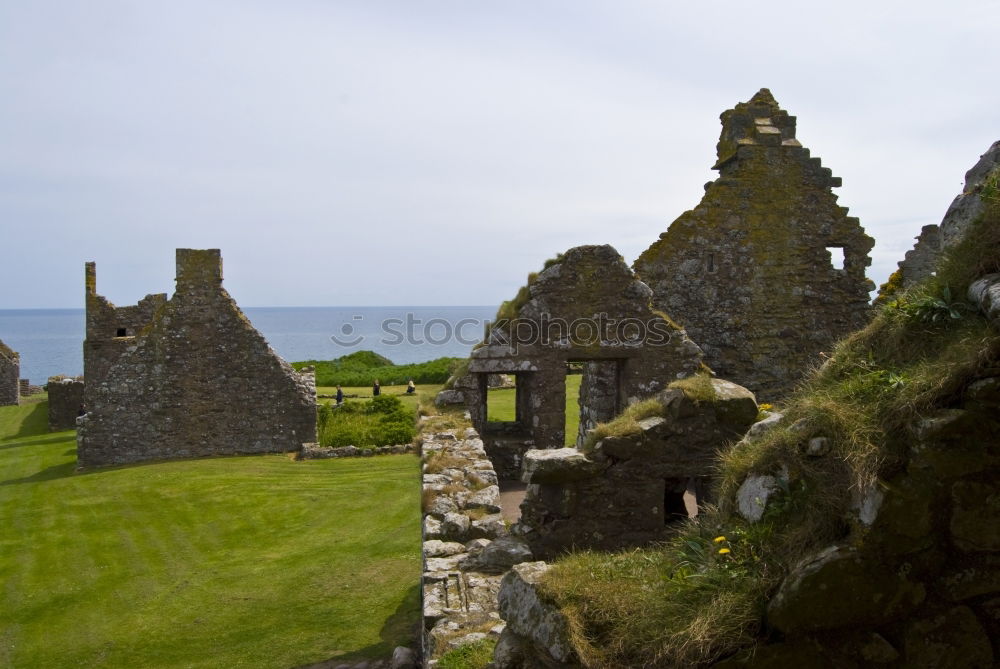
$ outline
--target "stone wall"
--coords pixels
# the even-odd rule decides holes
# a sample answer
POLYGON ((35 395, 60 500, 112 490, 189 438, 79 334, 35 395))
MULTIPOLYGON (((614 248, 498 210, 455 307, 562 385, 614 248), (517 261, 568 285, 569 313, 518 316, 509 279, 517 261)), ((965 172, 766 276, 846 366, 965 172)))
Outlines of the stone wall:
POLYGON ((719 178, 707 184, 704 197, 695 209, 683 213, 635 262, 635 271, 654 290, 654 305, 674 317, 705 352, 705 361, 717 374, 749 388, 762 400, 776 399, 789 391, 838 337, 862 327, 868 316, 868 292, 875 287, 864 275, 874 241, 865 234, 857 219, 849 216, 830 189, 842 183, 795 139, 796 119, 782 110, 767 89, 761 89, 751 100, 721 114, 723 129, 717 148, 719 178), (838 267, 834 255, 843 252, 843 267, 838 267))
POLYGON ((702 368, 701 351, 668 317, 652 308, 650 288, 636 278, 617 251, 610 246, 586 246, 570 249, 531 280, 508 323, 491 331, 487 343, 472 352, 468 371, 477 382, 462 386, 473 424, 483 437, 486 450, 501 480, 519 478, 523 453, 530 449, 562 447, 565 443, 565 379, 569 362, 584 362, 586 370, 604 370, 588 377, 594 381, 584 384, 582 415, 588 425, 603 416, 613 415, 632 402, 659 392, 675 379, 693 374, 702 368), (515 377, 517 414, 514 422, 498 423, 488 422, 487 376, 499 373, 515 377))
POLYGON ((521 519, 511 532, 525 539, 536 557, 550 559, 570 549, 614 550, 650 544, 668 538, 672 522, 688 516, 684 498, 687 493, 691 503, 707 503, 719 450, 740 439, 757 418, 758 408, 751 392, 726 380, 706 379, 715 398, 694 400, 680 388, 671 388, 656 396, 661 408, 658 414, 639 421, 639 431, 629 435, 603 438, 589 454, 574 448, 527 451, 525 458, 523 480, 528 484, 526 496, 521 506, 521 519))
POLYGON ((0 406, 15 405, 19 403, 20 394, 19 377, 20 371, 19 362, 19 355, 0 341, 0 406))
MULTIPOLYGON (((315 385, 312 376, 298 374, 270 348, 222 286, 222 265, 219 250, 177 249, 176 291, 170 300, 160 303, 146 328, 118 339, 124 348, 102 378, 86 375, 88 413, 78 429, 78 459, 82 466, 117 464, 146 460, 228 454, 297 451, 303 443, 316 441, 315 385)), ((92 300, 88 300, 88 340, 92 323, 104 322, 89 315, 92 300)), ((147 298, 147 306, 161 301, 147 298)))
POLYGON ((83 377, 70 377, 58 376, 49 378, 47 386, 48 398, 48 410, 49 430, 54 431, 76 428, 76 421, 84 404, 85 383, 83 377))
POLYGON ((167 301, 166 293, 148 295, 135 305, 118 307, 96 292, 96 264, 88 261, 85 265, 85 295, 86 329, 83 347, 84 377, 89 385, 85 390, 87 405, 94 404, 90 394, 103 384, 108 372, 123 353, 134 344, 135 336, 148 326, 156 313, 167 301))
POLYGON ((531 559, 531 552, 524 543, 509 536, 500 513, 497 477, 475 430, 469 428, 461 439, 448 432, 426 437, 423 443, 423 543, 424 571, 422 579, 423 607, 423 654, 426 666, 434 666, 441 653, 488 637, 497 638, 505 626, 497 613, 497 592, 504 573, 514 564, 531 559))
POLYGON ((969 226, 984 210, 983 193, 987 182, 991 182, 995 194, 997 186, 997 170, 1000 165, 1000 141, 996 141, 980 158, 975 165, 966 172, 963 191, 954 198, 940 225, 928 225, 923 227, 914 248, 906 253, 903 261, 898 262, 902 289, 908 288, 931 276, 943 252, 962 238, 969 226))

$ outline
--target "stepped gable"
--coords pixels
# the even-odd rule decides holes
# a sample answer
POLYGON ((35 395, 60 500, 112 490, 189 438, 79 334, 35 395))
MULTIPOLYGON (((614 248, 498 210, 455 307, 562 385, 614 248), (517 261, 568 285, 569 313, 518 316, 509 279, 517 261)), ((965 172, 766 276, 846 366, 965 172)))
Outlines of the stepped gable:
POLYGON ((19 355, 0 340, 0 406, 15 405, 19 403, 20 394, 19 375, 20 377, 19 355))
POLYGON ((82 466, 117 464, 147 460, 228 454, 294 451, 316 439, 315 386, 312 374, 298 374, 270 348, 222 286, 221 253, 217 250, 177 249, 176 293, 156 310, 148 326, 127 338, 124 352, 111 365, 99 386, 87 377, 89 412, 80 422, 78 434, 78 459, 82 466))
POLYGON ((866 235, 857 218, 850 217, 830 189, 842 183, 796 139, 796 118, 780 108, 768 89, 761 89, 754 97, 721 114, 722 128, 714 167, 721 176, 706 185, 706 193, 695 209, 683 213, 637 260, 633 269, 654 291, 654 306, 672 315, 704 350, 706 362, 718 375, 744 385, 765 401, 786 394, 835 339, 862 326, 868 316, 868 294, 874 287, 865 275, 874 241, 866 235))

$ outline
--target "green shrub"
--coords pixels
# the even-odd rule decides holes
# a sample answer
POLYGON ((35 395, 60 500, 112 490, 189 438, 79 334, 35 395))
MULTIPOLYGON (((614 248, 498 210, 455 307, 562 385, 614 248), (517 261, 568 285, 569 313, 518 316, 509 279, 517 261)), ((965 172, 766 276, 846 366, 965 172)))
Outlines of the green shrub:
POLYGON ((446 382, 455 367, 463 359, 451 357, 444 357, 425 362, 400 365, 396 365, 390 360, 371 351, 360 351, 329 361, 303 361, 291 363, 296 370, 310 365, 316 369, 316 382, 318 386, 335 386, 358 387, 371 385, 377 378, 384 385, 404 385, 411 379, 418 384, 437 384, 446 382))
POLYGON ((349 402, 336 407, 325 404, 319 405, 317 417, 317 428, 320 445, 336 447, 351 445, 363 448, 410 443, 416 435, 415 422, 415 413, 404 405, 397 396, 382 395, 365 402, 349 402))

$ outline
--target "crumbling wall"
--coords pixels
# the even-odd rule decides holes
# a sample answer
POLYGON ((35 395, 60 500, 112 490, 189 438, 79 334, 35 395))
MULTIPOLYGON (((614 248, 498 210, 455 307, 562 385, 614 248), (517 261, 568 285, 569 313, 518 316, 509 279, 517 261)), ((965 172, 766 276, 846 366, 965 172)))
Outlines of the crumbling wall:
POLYGON ((78 458, 81 465, 91 466, 170 458, 243 453, 277 452, 299 450, 304 442, 316 442, 315 380, 297 373, 270 348, 222 286, 222 268, 219 250, 177 249, 176 290, 172 298, 158 307, 148 327, 128 337, 128 345, 98 384, 87 374, 87 400, 89 412, 78 430, 78 458))
POLYGON ((614 414, 630 403, 663 390, 672 381, 701 370, 701 350, 668 317, 652 308, 650 288, 638 280, 615 249, 608 245, 576 247, 568 251, 532 279, 510 322, 493 329, 485 345, 473 351, 468 372, 478 381, 462 388, 473 424, 484 440, 486 451, 501 479, 518 479, 524 452, 532 448, 556 448, 565 445, 565 381, 568 362, 582 362, 608 370, 600 376, 600 385, 614 384, 614 389, 598 388, 598 380, 588 386, 581 398, 584 403, 600 397, 591 409, 584 408, 584 416, 614 414), (488 422, 487 376, 500 373, 515 376, 517 420, 501 424, 488 422))
POLYGON ((657 394, 658 414, 638 421, 638 430, 627 435, 607 437, 597 442, 590 453, 573 448, 528 451, 525 456, 523 479, 528 485, 519 520, 513 531, 528 542, 535 556, 548 559, 573 548, 579 549, 616 550, 665 540, 675 520, 688 517, 684 499, 685 493, 691 494, 691 503, 706 503, 719 450, 741 438, 756 418, 759 410, 752 394, 746 389, 722 379, 703 380, 714 397, 694 399, 678 387, 657 394))
POLYGON ((134 306, 117 307, 104 297, 98 294, 96 288, 96 264, 88 261, 85 265, 85 294, 86 332, 83 350, 86 404, 93 404, 91 397, 104 383, 109 371, 118 359, 134 342, 135 336, 148 326, 159 308, 167 302, 166 293, 148 295, 134 306))
POLYGON ((70 377, 58 376, 49 378, 47 386, 49 430, 54 431, 76 428, 76 421, 85 403, 84 393, 85 386, 83 377, 70 377))
POLYGON ((864 325, 868 312, 868 292, 875 287, 865 276, 873 241, 830 190, 842 183, 795 139, 796 118, 781 109, 768 90, 763 88, 749 101, 721 114, 723 128, 717 148, 719 178, 706 185, 706 193, 696 208, 682 214, 635 262, 635 271, 654 290, 654 305, 674 317, 705 352, 705 362, 721 377, 751 389, 759 398, 772 399, 787 393, 835 339, 864 325), (843 251, 843 266, 834 258, 843 251))
POLYGON ((945 250, 959 241, 973 221, 983 213, 985 204, 983 200, 984 196, 1000 197, 997 180, 1000 163, 1000 140, 993 143, 972 168, 966 172, 963 191, 955 197, 945 214, 940 225, 928 225, 923 227, 914 248, 906 253, 903 261, 898 262, 901 283, 900 288, 906 289, 930 277, 945 250))
POLYGON ((0 341, 0 406, 15 405, 19 404, 20 392, 19 377, 20 371, 19 362, 19 355, 0 341))

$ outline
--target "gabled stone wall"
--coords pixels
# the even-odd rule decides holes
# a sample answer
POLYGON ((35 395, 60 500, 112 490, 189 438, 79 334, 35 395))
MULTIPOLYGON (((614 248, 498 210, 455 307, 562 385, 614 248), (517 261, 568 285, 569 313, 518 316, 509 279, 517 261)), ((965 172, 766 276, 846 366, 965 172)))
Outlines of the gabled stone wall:
POLYGON ((669 313, 705 351, 705 361, 718 375, 745 386, 766 401, 785 395, 838 337, 862 327, 868 315, 868 294, 875 286, 864 276, 874 241, 865 234, 857 219, 849 216, 830 189, 842 183, 795 139, 796 119, 780 108, 767 89, 761 89, 751 100, 721 114, 723 129, 717 148, 719 178, 706 185, 706 193, 696 208, 681 215, 633 265, 639 277, 653 289, 655 307, 669 313), (843 268, 834 265, 842 248, 843 268))
POLYGON ((19 355, 0 341, 0 406, 15 405, 19 403, 20 392, 19 377, 20 372, 19 361, 19 355))
POLYGON ((475 382, 462 388, 474 427, 480 432, 493 465, 502 480, 519 478, 523 453, 530 448, 556 448, 565 445, 566 396, 565 384, 568 362, 584 362, 581 415, 586 428, 598 420, 607 420, 629 404, 663 390, 672 381, 702 370, 700 348, 664 314, 652 309, 650 288, 637 279, 616 250, 608 245, 573 247, 530 281, 526 296, 504 328, 496 328, 485 345, 473 351, 468 369, 475 382), (515 378, 517 415, 513 423, 488 422, 488 376, 505 373, 515 378))
POLYGON ((222 286, 222 268, 219 250, 177 249, 176 293, 156 309, 148 326, 125 338, 124 350, 99 382, 87 375, 87 399, 89 412, 78 430, 78 459, 82 466, 117 464, 146 460, 228 454, 297 451, 303 443, 316 441, 315 385, 310 375, 299 375, 269 347, 222 286))

